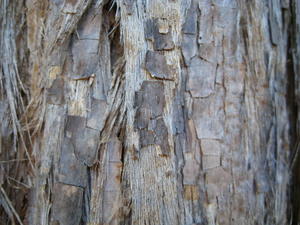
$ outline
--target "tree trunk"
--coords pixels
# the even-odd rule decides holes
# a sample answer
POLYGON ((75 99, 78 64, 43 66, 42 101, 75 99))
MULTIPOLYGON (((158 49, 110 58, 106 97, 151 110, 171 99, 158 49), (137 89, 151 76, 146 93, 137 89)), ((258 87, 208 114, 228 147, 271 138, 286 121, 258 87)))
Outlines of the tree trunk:
POLYGON ((1 8, 0 22, 1 26, 0 99, 1 138, 0 147, 0 224, 59 225, 114 225, 118 224, 155 225, 275 225, 300 224, 300 156, 299 152, 300 129, 300 2, 296 0, 122 0, 0 0, 1 8))

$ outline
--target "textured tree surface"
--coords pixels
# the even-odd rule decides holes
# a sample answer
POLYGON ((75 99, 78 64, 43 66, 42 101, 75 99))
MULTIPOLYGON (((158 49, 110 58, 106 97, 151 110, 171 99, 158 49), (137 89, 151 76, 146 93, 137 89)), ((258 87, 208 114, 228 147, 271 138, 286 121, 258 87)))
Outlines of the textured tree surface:
POLYGON ((294 225, 300 224, 300 156, 299 152, 300 127, 300 0, 42 0, 0 0, 0 137, 0 224, 57 225, 294 225))

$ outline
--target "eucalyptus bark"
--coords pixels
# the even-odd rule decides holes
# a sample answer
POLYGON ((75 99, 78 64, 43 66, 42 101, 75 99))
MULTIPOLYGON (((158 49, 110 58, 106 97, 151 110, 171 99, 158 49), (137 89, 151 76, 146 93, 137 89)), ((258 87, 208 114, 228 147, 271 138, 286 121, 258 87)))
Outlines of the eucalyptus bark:
POLYGON ((0 159, 0 224, 61 225, 139 224, 202 225, 275 225, 300 224, 300 176, 299 148, 300 132, 300 2, 295 0, 115 0, 0 0, 1 7, 0 111, 1 126, 0 159))

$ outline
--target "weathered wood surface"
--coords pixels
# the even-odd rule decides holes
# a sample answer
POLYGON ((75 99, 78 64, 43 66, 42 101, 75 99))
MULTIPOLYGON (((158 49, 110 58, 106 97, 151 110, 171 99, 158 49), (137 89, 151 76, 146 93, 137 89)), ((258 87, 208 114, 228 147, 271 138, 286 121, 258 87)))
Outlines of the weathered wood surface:
POLYGON ((46 0, 1 0, 0 31, 1 56, 0 67, 0 117, 1 121, 0 162, 0 224, 61 225, 139 224, 186 225, 239 225, 243 224, 276 225, 298 224, 300 216, 300 176, 299 146, 300 134, 300 2, 296 0, 255 0, 251 1, 233 0, 46 0))

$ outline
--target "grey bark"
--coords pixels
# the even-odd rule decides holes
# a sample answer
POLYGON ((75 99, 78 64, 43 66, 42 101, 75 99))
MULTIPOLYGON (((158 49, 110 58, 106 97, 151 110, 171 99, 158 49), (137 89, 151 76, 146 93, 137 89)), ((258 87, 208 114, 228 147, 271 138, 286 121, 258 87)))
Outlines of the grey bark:
POLYGON ((0 22, 1 26, 0 99, 1 138, 0 147, 0 224, 61 225, 139 224, 230 225, 252 224, 271 225, 300 224, 300 175, 299 149, 300 131, 300 3, 296 0, 164 0, 51 0, 0 0, 1 9, 0 22))

